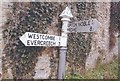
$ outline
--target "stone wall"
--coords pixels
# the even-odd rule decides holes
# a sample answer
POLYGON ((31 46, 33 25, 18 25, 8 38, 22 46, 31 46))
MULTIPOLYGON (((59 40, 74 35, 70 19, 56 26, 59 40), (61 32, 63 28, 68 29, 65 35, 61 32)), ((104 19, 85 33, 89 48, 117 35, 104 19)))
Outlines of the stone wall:
POLYGON ((109 36, 110 36, 109 40, 110 44, 109 42, 109 47, 111 55, 115 58, 118 57, 118 41, 119 43, 118 39, 120 30, 120 23, 119 25, 120 19, 119 21, 120 17, 120 11, 119 13, 120 9, 120 2, 112 2, 111 5, 110 11, 111 10, 110 20, 111 24, 110 22, 109 32, 109 36))
MULTIPOLYGON (((47 48, 43 47, 25 47, 19 39, 20 35, 21 36, 26 32, 33 32, 42 33, 46 34, 46 33, 54 35, 59 35, 60 30, 59 27, 61 24, 59 25, 59 19, 57 19, 59 10, 56 9, 59 7, 56 3, 32 3, 26 2, 28 3, 22 3, 16 2, 11 5, 11 9, 9 9, 9 13, 6 15, 5 16, 7 17, 7 21, 5 23, 3 27, 3 39, 5 43, 4 51, 2 52, 6 55, 3 58, 2 66, 3 68, 3 77, 4 79, 19 78, 29 79, 33 78, 37 79, 41 78, 44 79, 54 77, 52 78, 57 78, 58 59, 58 48, 56 47, 47 48), (45 74, 47 74, 43 77, 41 77, 45 74), (42 9, 39 9, 40 8, 42 9)), ((5 4, 9 4, 11 3, 7 3, 5 4)), ((7 9, 6 10, 7 12, 7 9)))
MULTIPOLYGON (((2 75, 2 48, 3 50, 2 46, 3 42, 2 44, 3 40, 2 42, 2 32, 0 31, 0 75, 1 73, 2 75)), ((1 27, 2 25, 2 13, 0 13, 0 30, 2 29, 1 27)), ((2 1, 0 1, 0 11, 2 11, 2 1)), ((1 74, 0 76, 0 80, 1 78, 1 74)))
POLYGON ((100 63, 102 62, 100 61, 104 61, 108 58, 106 57, 110 58, 106 55, 108 55, 109 49, 109 41, 108 43, 109 39, 109 33, 110 19, 110 3, 99 2, 101 3, 96 3, 96 5, 95 9, 97 13, 97 15, 96 13, 98 21, 102 24, 101 25, 97 31, 93 34, 92 39, 92 44, 91 44, 92 46, 91 51, 89 55, 86 60, 86 68, 93 68, 95 67, 97 62, 100 63))
MULTIPOLYGON (((68 34, 68 46, 67 61, 67 69, 66 67, 68 74, 71 73, 69 74, 80 73, 84 73, 85 69, 85 67, 86 59, 89 54, 91 47, 92 36, 95 34, 91 33, 82 33, 78 32, 80 33, 72 33, 68 34)), ((86 19, 96 18, 96 11, 95 9, 96 3, 92 2, 94 3, 82 2, 76 2, 78 3, 73 3, 72 6, 72 10, 74 18, 73 19, 71 22, 71 23, 75 21, 88 20, 86 19)))
POLYGON ((3 51, 5 46, 7 42, 4 42, 3 39, 3 32, 2 34, 3 30, 3 26, 7 20, 7 17, 6 16, 10 10, 11 9, 7 6, 9 5, 7 4, 12 5, 8 3, 10 2, 6 3, 2 2, 4 1, 0 1, 0 12, 1 10, 0 15, 0 79, 1 79, 3 75, 2 70, 3 69, 2 62, 2 57, 4 57, 4 55, 3 51))
POLYGON ((56 35, 60 35, 62 31, 61 29, 62 25, 59 15, 64 10, 66 6, 71 6, 71 8, 74 18, 72 18, 70 23, 74 22, 75 21, 88 20, 86 19, 96 18, 101 24, 101 25, 96 32, 92 33, 69 33, 68 36, 68 44, 67 57, 66 70, 66 74, 83 73, 86 69, 95 68, 96 65, 100 63, 107 63, 111 61, 113 57, 113 52, 109 52, 109 40, 110 34, 109 36, 110 18, 110 8, 111 4, 110 3, 102 2, 94 2, 90 3, 86 2, 71 2, 73 3, 63 2, 58 3, 56 2, 47 3, 41 2, 36 2, 32 3, 26 2, 27 3, 22 2, 22 3, 17 2, 15 3, 4 3, 4 7, 3 5, 2 8, 3 13, 0 19, 3 18, 1 23, 4 24, 0 26, 3 30, 3 34, 1 30, 0 33, 4 36, 0 35, 3 41, 2 45, 3 44, 0 49, 4 49, 1 56, 2 62, 1 61, 3 70, 0 70, 3 74, 3 79, 19 78, 30 79, 32 78, 37 79, 45 79, 47 78, 56 79, 58 74, 59 49, 59 47, 25 47, 19 39, 20 35, 21 36, 26 32, 34 32, 47 34, 56 35))

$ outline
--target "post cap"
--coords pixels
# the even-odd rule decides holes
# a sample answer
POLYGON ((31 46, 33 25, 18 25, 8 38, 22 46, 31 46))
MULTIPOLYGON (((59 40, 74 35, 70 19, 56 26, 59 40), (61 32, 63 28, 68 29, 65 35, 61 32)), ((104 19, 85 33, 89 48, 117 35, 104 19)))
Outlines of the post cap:
POLYGON ((73 16, 71 12, 71 9, 68 7, 66 7, 64 11, 63 9, 63 11, 60 15, 60 17, 63 17, 72 18, 73 16))

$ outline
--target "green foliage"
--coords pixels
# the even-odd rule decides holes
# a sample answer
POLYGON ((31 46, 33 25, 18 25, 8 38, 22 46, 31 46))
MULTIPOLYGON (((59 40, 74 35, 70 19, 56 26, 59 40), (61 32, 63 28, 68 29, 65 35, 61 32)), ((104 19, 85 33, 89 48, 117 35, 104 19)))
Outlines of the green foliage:
POLYGON ((105 65, 100 65, 94 70, 92 70, 88 71, 88 72, 85 76, 85 78, 89 78, 100 79, 104 79, 102 78, 109 79, 113 79, 111 78, 115 79, 118 78, 118 61, 114 61, 109 64, 105 65))
POLYGON ((118 79, 118 61, 116 60, 114 61, 113 61, 110 63, 106 65, 100 65, 96 68, 85 72, 85 74, 81 74, 80 76, 80 74, 68 75, 65 76, 65 79, 118 79))
POLYGON ((75 74, 71 75, 67 75, 66 74, 65 79, 83 79, 85 78, 81 75, 75 74))
MULTIPOLYGON (((24 44, 20 41, 19 37, 23 35, 26 32, 33 32, 46 34, 47 32, 47 28, 53 21, 53 16, 56 16, 57 12, 57 7, 54 6, 53 3, 40 3, 36 2, 32 3, 20 3, 17 2, 13 3, 10 14, 12 15, 8 16, 10 15, 7 16, 7 21, 4 27, 3 36, 4 41, 6 45, 5 46, 4 50, 5 56, 4 61, 7 61, 10 63, 10 67, 12 68, 13 76, 15 78, 28 78, 28 77, 32 78, 32 75, 33 77, 35 73, 34 72, 35 65, 37 61, 38 53, 44 48, 42 47, 30 47, 24 46, 24 44), (7 57, 7 60, 6 59, 7 57)), ((2 65, 5 66, 5 63, 2 65)))

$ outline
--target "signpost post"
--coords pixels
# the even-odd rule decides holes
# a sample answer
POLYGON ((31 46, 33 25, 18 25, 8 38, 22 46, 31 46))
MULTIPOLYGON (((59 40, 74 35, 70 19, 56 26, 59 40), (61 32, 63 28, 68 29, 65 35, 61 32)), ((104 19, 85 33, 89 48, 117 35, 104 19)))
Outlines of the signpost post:
MULTIPOLYGON (((59 57, 60 58, 59 61, 59 66, 58 75, 58 79, 63 79, 63 78, 65 74, 65 68, 66 58, 67 46, 64 46, 60 48, 60 52, 59 57)), ((73 16, 69 7, 66 7, 64 11, 60 14, 61 15, 59 16, 63 18, 61 19, 63 23, 62 26, 62 31, 63 31, 61 36, 67 38, 67 32, 68 24, 70 20, 70 18, 74 17, 73 16)))

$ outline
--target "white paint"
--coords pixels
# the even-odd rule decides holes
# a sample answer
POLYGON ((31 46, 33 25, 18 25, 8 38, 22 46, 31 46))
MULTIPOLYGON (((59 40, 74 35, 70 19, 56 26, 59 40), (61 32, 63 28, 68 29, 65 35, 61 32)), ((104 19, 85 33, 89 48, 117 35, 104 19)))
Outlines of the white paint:
POLYGON ((66 7, 64 11, 63 9, 63 11, 60 15, 60 17, 66 18, 67 17, 69 21, 69 18, 73 17, 73 16, 69 7, 66 7))
MULTIPOLYGON (((66 58, 67 46, 64 46, 60 48, 60 51, 59 58, 60 56, 59 61, 59 66, 58 75, 58 79, 63 79, 63 78, 65 75, 65 70, 66 62, 66 58)), ((63 31, 61 36, 67 38, 67 35, 68 24, 70 20, 70 18, 74 17, 73 16, 69 7, 66 7, 64 11, 63 9, 63 11, 60 15, 60 17, 64 17, 60 20, 63 22, 62 27, 62 31, 63 31)), ((64 39, 61 40, 64 42, 64 39)), ((67 39, 66 40, 66 45, 67 43, 67 39)))
POLYGON ((23 36, 20 37, 20 39, 23 43, 25 46, 66 46, 67 44, 67 38, 62 36, 63 37, 59 36, 44 34, 42 34, 30 32, 26 32, 23 36))
POLYGON ((69 32, 95 32, 100 26, 101 25, 100 22, 99 23, 97 19, 89 19, 91 20, 87 20, 75 22, 71 23, 71 25, 68 29, 69 32))
POLYGON ((67 46, 67 38, 65 37, 60 37, 60 46, 67 46))

